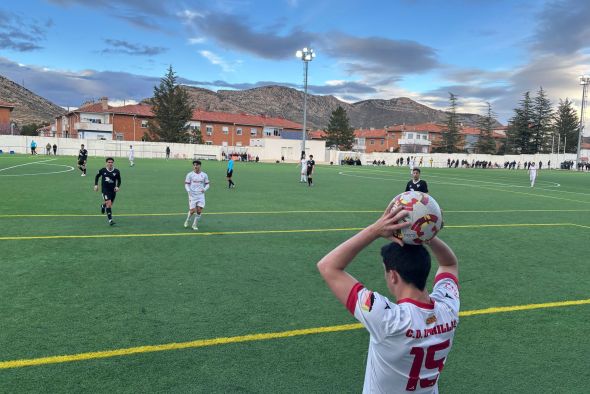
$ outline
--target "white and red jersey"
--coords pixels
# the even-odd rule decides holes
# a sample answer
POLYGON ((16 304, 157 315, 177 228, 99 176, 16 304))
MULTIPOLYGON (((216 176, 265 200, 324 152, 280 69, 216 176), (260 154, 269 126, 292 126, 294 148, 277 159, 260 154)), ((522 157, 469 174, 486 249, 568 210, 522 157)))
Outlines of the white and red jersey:
POLYGON ((187 174, 185 181, 185 190, 193 196, 195 196, 204 193, 204 192, 209 184, 209 180, 207 174, 204 172, 194 173, 196 172, 192 171, 187 174))
POLYGON ((347 302, 347 307, 370 333, 370 339, 363 393, 438 393, 437 381, 453 342, 454 333, 457 326, 460 303, 458 281, 453 274, 443 273, 436 276, 433 291, 430 295, 432 303, 426 304, 410 299, 400 299, 397 304, 377 293, 364 288, 359 282, 352 289, 347 302))

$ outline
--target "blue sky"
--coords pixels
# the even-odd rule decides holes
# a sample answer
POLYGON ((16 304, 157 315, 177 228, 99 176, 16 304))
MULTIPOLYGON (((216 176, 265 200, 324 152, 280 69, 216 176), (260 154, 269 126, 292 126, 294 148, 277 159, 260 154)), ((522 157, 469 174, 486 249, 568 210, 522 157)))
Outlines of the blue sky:
POLYGON ((461 111, 484 113, 485 102, 490 102, 500 121, 505 122, 525 91, 536 92, 542 85, 554 103, 567 97, 579 104, 581 92, 576 76, 590 72, 590 0, 539 1, 417 0, 363 1, 301 0, 250 1, 241 0, 194 1, 162 0, 23 0, 0 4, 0 74, 63 106, 78 106, 84 100, 106 96, 114 102, 136 100, 151 96, 154 86, 170 64, 184 83, 211 89, 241 89, 273 84, 302 88, 303 64, 293 54, 304 46, 312 46, 318 55, 309 65, 309 92, 315 94, 330 94, 350 102, 374 98, 385 99, 404 96, 439 109, 447 108, 449 91, 459 96, 461 111))

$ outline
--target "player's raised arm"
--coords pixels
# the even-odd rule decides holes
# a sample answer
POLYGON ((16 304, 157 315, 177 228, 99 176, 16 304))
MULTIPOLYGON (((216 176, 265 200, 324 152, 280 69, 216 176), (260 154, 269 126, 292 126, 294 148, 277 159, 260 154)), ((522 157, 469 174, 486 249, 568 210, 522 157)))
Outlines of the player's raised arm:
POLYGON ((321 259, 317 264, 318 270, 336 297, 345 307, 351 290, 358 281, 352 276, 345 271, 346 268, 359 252, 376 240, 381 237, 392 239, 394 231, 410 225, 406 222, 398 223, 408 212, 402 210, 401 206, 393 210, 391 209, 393 204, 390 204, 380 219, 373 224, 364 229, 337 247, 321 259))
POLYGON ((434 237, 428 244, 438 263, 439 267, 436 274, 437 276, 442 273, 449 273, 453 275, 458 278, 459 269, 458 268, 458 260, 453 251, 447 244, 438 237, 434 237))

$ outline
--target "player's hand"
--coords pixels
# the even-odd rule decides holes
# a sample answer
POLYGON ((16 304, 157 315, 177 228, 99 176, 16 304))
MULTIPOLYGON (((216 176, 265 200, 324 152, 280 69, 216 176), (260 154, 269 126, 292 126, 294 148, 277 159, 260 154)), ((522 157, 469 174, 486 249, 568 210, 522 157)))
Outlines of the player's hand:
POLYGON ((410 223, 403 221, 403 218, 407 216, 410 212, 403 210, 402 206, 393 209, 394 202, 392 201, 388 206, 383 214, 374 224, 370 226, 375 233, 379 236, 390 240, 396 242, 402 246, 403 246, 403 242, 399 239, 393 236, 394 232, 403 228, 410 226, 410 223))
POLYGON ((115 187, 114 190, 116 192, 118 192, 120 190, 119 187, 115 187))
POLYGON ((94 191, 98 191, 98 187, 96 184, 93 188, 94 191))

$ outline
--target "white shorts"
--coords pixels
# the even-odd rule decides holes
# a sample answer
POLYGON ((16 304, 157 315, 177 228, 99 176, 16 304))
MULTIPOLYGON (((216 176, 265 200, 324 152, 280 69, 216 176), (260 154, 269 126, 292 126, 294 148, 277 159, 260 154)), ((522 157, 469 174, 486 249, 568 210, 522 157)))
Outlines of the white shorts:
POLYGON ((199 194, 201 195, 189 195, 189 209, 194 209, 197 207, 205 208, 205 198, 204 194, 199 194))

